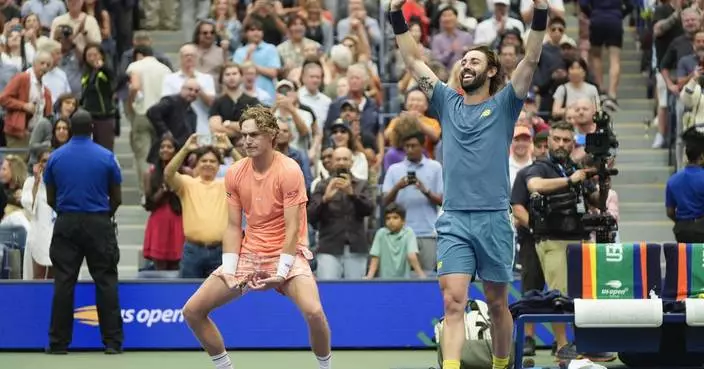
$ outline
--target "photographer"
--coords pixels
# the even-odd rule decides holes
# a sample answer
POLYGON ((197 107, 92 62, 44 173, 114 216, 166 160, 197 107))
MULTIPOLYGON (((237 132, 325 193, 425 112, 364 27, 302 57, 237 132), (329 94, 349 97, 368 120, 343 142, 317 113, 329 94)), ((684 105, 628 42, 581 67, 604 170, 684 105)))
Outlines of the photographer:
MULTIPOLYGON (((688 82, 685 84, 683 89, 680 94, 680 98, 683 105, 684 105, 685 111, 691 111, 692 116, 689 122, 683 122, 683 125, 698 123, 704 123, 704 97, 702 94, 702 73, 704 70, 702 67, 702 63, 698 63, 694 69, 688 82)), ((701 32, 702 35, 704 39, 704 32, 701 32)), ((685 131, 688 127, 684 127, 685 131)))
POLYGON ((703 126, 688 128, 682 136, 685 146, 685 153, 687 157, 688 163, 684 168, 672 176, 668 181, 666 188, 666 198, 667 216, 676 223, 673 230, 677 243, 699 243, 704 242, 704 133, 699 131, 703 126))
MULTIPOLYGON (((567 269, 566 250, 568 244, 587 239, 580 223, 585 208, 580 191, 581 184, 596 171, 592 169, 576 169, 569 158, 575 144, 573 126, 565 122, 557 122, 551 128, 548 140, 549 152, 547 159, 538 160, 531 166, 526 176, 528 189, 531 194, 530 211, 531 226, 537 243, 536 249, 549 290, 558 290, 565 295, 567 291, 567 269)), ((554 324, 553 328, 557 345, 556 357, 562 360, 573 359, 577 356, 574 346, 568 343, 564 324, 554 324)))
POLYGON ((365 229, 365 217, 370 216, 374 209, 374 203, 370 200, 371 191, 367 181, 357 178, 351 174, 352 160, 352 152, 348 147, 340 146, 333 151, 333 173, 318 184, 310 198, 307 210, 309 224, 319 230, 319 235, 317 260, 318 264, 316 272, 318 279, 360 279, 367 273, 367 258, 369 250, 369 246, 365 229))

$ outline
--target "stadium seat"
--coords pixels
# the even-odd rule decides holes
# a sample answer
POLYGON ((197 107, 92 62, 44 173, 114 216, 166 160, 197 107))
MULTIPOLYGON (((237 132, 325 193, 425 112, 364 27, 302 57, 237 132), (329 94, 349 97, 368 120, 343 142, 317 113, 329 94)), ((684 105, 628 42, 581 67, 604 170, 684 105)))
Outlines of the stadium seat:
POLYGON ((662 304, 658 302, 636 301, 648 299, 653 294, 659 296, 662 282, 661 273, 661 246, 657 244, 636 243, 632 244, 606 244, 585 243, 569 245, 567 251, 568 273, 568 295, 575 299, 575 341, 580 352, 606 352, 621 351, 658 352, 660 344, 660 329, 662 314, 662 304), (632 314, 619 314, 617 310, 625 306, 629 309, 644 309, 643 314, 654 319, 646 323, 632 320, 632 314), (580 319, 580 313, 592 315, 601 311, 610 311, 611 314, 598 314, 592 321, 580 319))

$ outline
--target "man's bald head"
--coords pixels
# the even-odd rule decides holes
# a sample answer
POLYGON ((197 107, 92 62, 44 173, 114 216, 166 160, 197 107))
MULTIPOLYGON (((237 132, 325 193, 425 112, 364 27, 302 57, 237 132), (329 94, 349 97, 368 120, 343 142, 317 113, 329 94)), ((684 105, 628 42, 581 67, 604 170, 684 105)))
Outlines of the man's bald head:
POLYGON ((200 92, 200 86, 195 78, 187 78, 184 82, 181 88, 181 96, 188 101, 191 102, 195 101, 198 96, 200 92))
POLYGON ((337 147, 333 152, 333 165, 335 169, 345 169, 349 170, 351 168, 353 160, 353 153, 349 148, 345 147, 337 147))
POLYGON ((596 110, 595 102, 588 98, 580 98, 574 102, 571 106, 575 113, 575 119, 574 123, 578 125, 582 125, 591 124, 593 121, 593 117, 596 110))
POLYGON ((198 50, 196 46, 192 44, 186 44, 181 47, 179 51, 180 62, 180 66, 182 70, 189 71, 196 67, 196 64, 198 56, 198 50))

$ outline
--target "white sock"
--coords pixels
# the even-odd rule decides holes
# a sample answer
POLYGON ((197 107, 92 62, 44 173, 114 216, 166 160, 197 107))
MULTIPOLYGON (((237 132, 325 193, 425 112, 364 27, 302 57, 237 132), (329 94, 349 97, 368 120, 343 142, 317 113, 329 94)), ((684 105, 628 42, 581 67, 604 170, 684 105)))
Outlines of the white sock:
POLYGON ((211 356, 211 358, 214 364, 216 369, 233 369, 233 367, 229 356, 225 350, 223 353, 217 355, 211 356))
POLYGON ((324 357, 316 356, 317 359, 319 363, 319 369, 331 369, 331 353, 328 354, 328 355, 324 357))

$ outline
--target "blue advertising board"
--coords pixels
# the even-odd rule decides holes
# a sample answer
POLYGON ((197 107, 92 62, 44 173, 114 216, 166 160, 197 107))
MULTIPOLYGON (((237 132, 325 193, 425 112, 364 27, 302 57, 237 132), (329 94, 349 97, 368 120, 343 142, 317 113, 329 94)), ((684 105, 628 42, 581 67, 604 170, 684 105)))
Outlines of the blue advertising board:
MULTIPOLYGON (((435 320, 442 316, 442 300, 436 280, 421 281, 385 281, 319 282, 321 299, 332 330, 332 344, 334 348, 425 348, 434 346, 432 339, 435 320)), ((199 349, 200 345, 186 325, 181 309, 200 284, 190 281, 162 282, 150 281, 120 282, 119 290, 124 326, 124 349, 199 349)), ((308 348, 309 344, 306 324, 294 305, 285 297, 275 292, 250 293, 235 302, 223 306, 211 315, 230 349, 287 349, 308 348)), ((0 349, 43 349, 47 344, 53 288, 52 283, 0 282, 0 349)), ((102 349, 95 304, 95 286, 91 283, 79 283, 76 288, 72 349, 102 349)), ((552 342, 552 334, 540 326, 538 332, 540 342, 552 342)), ((480 284, 473 284, 470 292, 471 298, 484 299, 480 284)), ((520 287, 516 283, 511 290, 510 302, 516 301, 520 287)))

